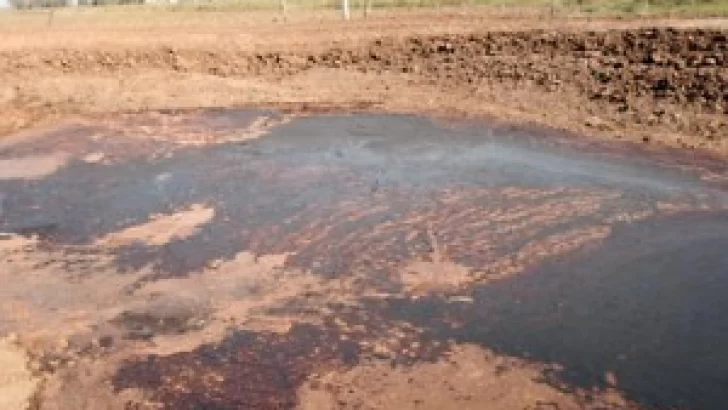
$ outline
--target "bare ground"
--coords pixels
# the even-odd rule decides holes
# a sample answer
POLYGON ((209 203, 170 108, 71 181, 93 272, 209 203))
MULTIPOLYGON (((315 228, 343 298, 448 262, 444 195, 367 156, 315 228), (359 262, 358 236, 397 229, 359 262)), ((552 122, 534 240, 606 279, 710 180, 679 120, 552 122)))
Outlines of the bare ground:
MULTIPOLYGON (((108 113, 174 108, 268 106, 291 111, 369 111, 410 112, 539 125, 591 137, 689 148, 723 157, 728 153, 726 21, 720 20, 630 20, 546 19, 539 15, 489 15, 476 9, 381 14, 343 24, 329 15, 291 16, 286 24, 272 14, 139 12, 57 14, 50 26, 46 14, 0 15, 0 134, 75 117, 84 125, 104 116, 107 137, 129 125, 134 116, 109 121, 108 113)), ((379 298, 378 290, 362 287, 357 276, 344 280, 324 280, 306 270, 286 267, 286 249, 260 256, 244 250, 227 259, 213 260, 191 276, 151 282, 149 267, 123 272, 111 258, 117 248, 133 245, 158 246, 199 234, 217 214, 205 204, 193 204, 111 232, 84 246, 55 248, 17 237, 0 242, 3 267, 2 333, 18 332, 31 360, 13 343, 0 341, 0 389, 12 389, 10 408, 74 409, 157 408, 163 403, 179 409, 194 398, 214 404, 239 398, 241 380, 255 387, 244 398, 265 407, 338 408, 477 408, 486 401, 494 408, 637 408, 643 405, 623 397, 614 374, 603 374, 606 387, 589 391, 543 383, 551 364, 513 358, 473 345, 450 346, 447 354, 406 367, 389 366, 394 358, 424 356, 443 346, 419 344, 419 328, 392 321, 384 330, 377 327, 385 319, 369 316, 352 325, 341 320, 330 323, 330 305, 346 306, 363 297, 379 298), (351 340, 358 340, 368 361, 344 367, 334 349, 345 350, 351 340), (305 313, 292 317, 267 310, 304 299, 305 313), (293 387, 278 392, 266 390, 280 378, 277 368, 285 369, 293 387), (224 349, 245 343, 251 355, 235 356, 224 349), (199 361, 199 357, 233 358, 231 362, 199 361)), ((557 225, 600 211, 605 214, 589 226, 543 237, 488 262, 489 271, 470 270, 445 258, 432 234, 430 252, 390 273, 406 299, 445 293, 453 304, 473 302, 456 290, 517 275, 551 257, 603 242, 615 222, 633 222, 694 209, 692 205, 664 202, 657 210, 625 209, 612 192, 506 190, 480 193, 486 197, 544 200, 540 207, 500 209, 469 205, 468 198, 450 192, 449 204, 473 221, 501 221, 505 226, 461 243, 454 231, 448 251, 482 258, 472 241, 487 249, 506 242, 512 230, 557 225)), ((128 152, 85 152, 77 159, 92 165, 112 164, 124 155, 145 155, 149 144, 171 140, 182 147, 230 140, 228 134, 190 128, 162 114, 150 126, 135 123, 128 152)), ((0 180, 38 180, 62 167, 69 158, 49 153, 0 162, 0 180)), ((382 238, 394 237, 397 227, 383 224, 351 242, 352 265, 367 264, 392 250, 376 247, 382 238)), ((315 223, 290 239, 298 248, 331 240, 315 223)), ((289 117, 256 120, 234 138, 253 139, 289 117)), ((377 210, 353 207, 333 215, 343 224, 377 210)), ((423 215, 443 234, 448 233, 441 213, 423 215)), ((251 237, 262 243, 272 233, 263 229, 251 237)), ((403 215, 406 223, 419 223, 421 215, 403 215)), ((84 144, 78 138, 64 144, 84 144)))
POLYGON ((383 13, 347 23, 337 21, 332 14, 292 14, 286 23, 272 13, 110 12, 58 13, 49 26, 46 14, 2 15, 0 55, 0 133, 6 134, 31 125, 79 114, 188 107, 273 106, 302 110, 368 110, 429 113, 444 116, 483 117, 502 121, 535 124, 585 135, 675 146, 725 155, 728 151, 728 64, 725 20, 548 18, 531 13, 493 15, 482 9, 447 9, 431 11, 383 13))
MULTIPOLYGON (((579 363, 595 363, 596 382, 581 385, 560 376, 571 370, 573 362, 530 356, 528 351, 504 351, 467 334, 492 319, 506 326, 497 331, 555 325, 559 330, 587 326, 582 321, 560 323, 562 300, 567 320, 571 300, 558 281, 531 293, 528 285, 500 300, 478 292, 504 285, 555 259, 599 248, 611 240, 631 249, 635 241, 611 238, 621 230, 650 220, 725 209, 725 201, 708 190, 697 196, 668 188, 658 203, 641 189, 637 196, 593 183, 578 187, 501 186, 463 187, 446 185, 431 192, 440 205, 418 206, 417 195, 401 187, 371 187, 367 171, 386 181, 386 172, 330 168, 325 158, 348 158, 340 163, 356 163, 355 145, 317 155, 307 163, 272 160, 262 145, 287 126, 294 127, 280 142, 297 144, 297 153, 313 143, 304 133, 330 132, 336 142, 355 123, 307 115, 292 119, 277 112, 214 111, 124 114, 4 139, 4 155, 23 159, 24 172, 1 172, 6 229, 0 241, 0 333, 17 335, 0 346, 0 389, 12 389, 15 409, 131 409, 256 408, 353 409, 413 408, 436 409, 520 408, 601 409, 673 408, 670 397, 667 406, 649 406, 642 395, 629 392, 636 384, 622 362, 643 370, 658 363, 673 363, 675 350, 654 349, 652 336, 670 330, 675 322, 648 322, 646 349, 642 335, 621 341, 622 330, 607 326, 638 315, 630 304, 617 302, 604 276, 583 274, 569 280, 587 303, 572 311, 598 314, 624 306, 616 322, 588 316, 586 321, 607 327, 593 338, 608 337, 602 346, 566 337, 589 352, 579 363), (535 306, 525 324, 497 318, 518 306, 535 306), (595 292, 608 295, 610 309, 590 310, 595 292), (27 191, 45 194, 36 202, 21 198, 27 191), (559 304, 558 312, 537 303, 540 298, 559 304), (162 192, 164 201, 148 209, 148 200, 162 192), (174 192, 185 193, 183 203, 167 202, 174 192), (331 199, 332 192, 354 189, 354 193, 331 199), (234 157, 235 146, 251 151, 249 155, 234 157), (265 138, 251 142, 267 126, 272 126, 265 138), (320 129, 300 125, 319 118, 320 129), (397 316, 424 308, 420 317, 397 316), (215 142, 245 140, 223 148, 215 142), (73 232, 89 235, 82 241, 73 240, 73 232)), ((410 130, 408 151, 416 152, 424 138, 407 116, 381 116, 370 119, 364 135, 381 135, 378 129, 410 130)), ((696 305, 680 303, 680 287, 667 282, 668 296, 643 299, 674 302, 682 312, 696 305)), ((691 373, 675 372, 660 376, 684 389, 696 389, 691 373)), ((710 237, 712 229, 726 231, 720 220, 692 229, 710 237)), ((463 153, 448 152, 439 162, 465 163, 463 153)), ((690 333, 689 345, 708 339, 714 347, 714 338, 690 333)), ((689 233, 651 236, 679 241, 689 233)), ((696 373, 702 378, 715 367, 706 366, 696 373)), ((596 173, 622 169, 597 167, 596 173)), ((697 306, 712 306, 700 297, 697 306)), ((388 164, 397 175, 397 163, 388 164)))

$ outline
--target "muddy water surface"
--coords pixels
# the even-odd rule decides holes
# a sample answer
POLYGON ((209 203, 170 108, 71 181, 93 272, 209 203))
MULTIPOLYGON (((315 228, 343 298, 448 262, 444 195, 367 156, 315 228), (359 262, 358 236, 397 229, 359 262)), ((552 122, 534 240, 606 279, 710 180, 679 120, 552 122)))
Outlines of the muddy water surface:
POLYGON ((488 401, 495 408, 722 408, 728 376, 728 322, 723 315, 728 284, 728 190, 716 182, 726 169, 720 162, 669 152, 646 152, 634 147, 578 144, 540 131, 493 127, 480 123, 448 123, 410 116, 354 115, 293 116, 269 111, 208 111, 134 114, 83 121, 15 139, 0 150, 7 178, 0 177, 0 256, 3 265, 0 310, 0 335, 11 335, 28 351, 35 376, 44 378, 32 401, 41 408, 169 408, 173 409, 324 408, 475 408, 488 401))

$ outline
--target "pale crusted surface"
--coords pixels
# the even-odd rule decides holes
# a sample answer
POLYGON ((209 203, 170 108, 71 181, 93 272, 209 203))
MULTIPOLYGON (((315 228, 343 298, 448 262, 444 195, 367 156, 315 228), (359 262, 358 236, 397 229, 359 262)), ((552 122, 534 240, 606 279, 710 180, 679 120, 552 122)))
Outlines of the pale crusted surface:
POLYGON ((54 155, 31 156, 22 158, 0 160, 0 180, 29 179, 37 179, 51 174, 64 166, 68 160, 68 156, 62 152, 54 155))
POLYGON ((201 226, 209 222, 215 215, 214 209, 196 203, 188 208, 172 214, 152 216, 148 222, 127 228, 118 232, 111 233, 99 239, 99 245, 115 247, 137 243, 154 246, 160 246, 175 240, 180 240, 198 233, 201 226))
POLYGON ((25 410, 29 408, 32 395, 35 393, 39 380, 31 374, 27 367, 28 358, 24 352, 10 341, 6 339, 0 339, 0 408, 7 410, 25 410))

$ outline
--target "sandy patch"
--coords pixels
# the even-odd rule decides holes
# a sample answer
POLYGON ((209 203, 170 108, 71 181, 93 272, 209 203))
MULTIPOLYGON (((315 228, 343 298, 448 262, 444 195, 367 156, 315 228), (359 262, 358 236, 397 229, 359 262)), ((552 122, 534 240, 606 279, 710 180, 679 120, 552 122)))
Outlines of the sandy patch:
POLYGON ((160 246, 175 240, 179 240, 192 236, 198 232, 201 226, 209 222, 213 219, 215 212, 213 208, 197 204, 186 210, 171 214, 153 216, 149 222, 106 235, 98 241, 97 245, 117 247, 137 243, 142 243, 151 246, 160 246))
POLYGON ((10 159, 0 160, 0 180, 31 179, 38 179, 50 175, 54 173, 67 164, 69 157, 66 153, 54 153, 54 154, 24 157, 15 159, 10 159))
POLYGON ((38 394, 39 410, 128 410, 131 402, 140 404, 145 402, 145 394, 137 389, 126 389, 117 393, 108 382, 116 370, 120 357, 111 357, 102 362, 86 359, 82 359, 69 368, 61 369, 45 380, 42 391, 38 394))
POLYGON ((17 332, 24 345, 32 350, 54 346, 74 334, 88 333, 93 325, 104 323, 115 316, 124 306, 135 299, 126 291, 148 272, 143 269, 137 272, 122 274, 116 269, 110 256, 101 254, 90 256, 75 254, 65 250, 42 252, 35 246, 28 246, 19 250, 0 250, 0 281, 4 284, 0 289, 0 332, 17 332), (68 265, 74 266, 75 270, 69 273, 68 265))
POLYGON ((28 358, 24 352, 19 348, 6 339, 0 339, 0 409, 7 410, 25 410, 29 408, 31 398, 37 387, 39 380, 33 376, 27 367, 28 358))
POLYGON ((91 163, 93 164, 100 163, 104 160, 105 156, 105 154, 101 152, 93 152, 95 153, 90 153, 83 157, 82 160, 87 163, 91 163))
POLYGON ((37 238, 31 238, 13 234, 3 234, 3 236, 0 236, 0 252, 19 252, 24 249, 28 249, 33 247, 38 244, 37 238))
POLYGON ((622 409, 637 408, 612 391, 588 392, 593 396, 590 402, 582 392, 567 393, 543 382, 543 371, 546 366, 500 356, 476 346, 464 345, 458 347, 447 357, 434 363, 425 363, 412 366, 392 367, 390 363, 376 362, 359 366, 347 371, 335 371, 310 379, 298 392, 300 410, 368 409, 385 409, 480 410, 485 408, 496 410, 557 408, 562 410, 593 409, 622 409))

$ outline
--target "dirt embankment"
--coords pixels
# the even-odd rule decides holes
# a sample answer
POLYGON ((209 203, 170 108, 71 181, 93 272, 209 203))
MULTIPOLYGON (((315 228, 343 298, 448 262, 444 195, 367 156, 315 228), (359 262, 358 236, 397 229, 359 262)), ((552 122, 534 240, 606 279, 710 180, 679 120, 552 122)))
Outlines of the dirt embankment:
MULTIPOLYGON (((618 31, 579 33, 526 32, 408 39, 402 42, 376 42, 369 50, 364 66, 410 72, 450 85, 479 87, 483 81, 517 82, 527 86, 536 86, 547 92, 558 92, 567 87, 575 87, 585 98, 604 105, 614 119, 650 125, 667 124, 678 130, 698 134, 710 140, 728 134, 728 124, 725 116, 728 112, 728 32, 699 30, 646 29, 635 31, 618 31), (681 113, 696 114, 695 118, 681 119, 681 113)), ((360 56, 355 54, 348 59, 359 65, 360 56)))
MULTIPOLYGON (((385 38, 363 43, 347 43, 322 51, 252 52, 223 47, 212 49, 162 47, 118 50, 56 50, 31 53, 8 51, 0 54, 0 71, 8 75, 36 75, 82 74, 86 77, 162 71, 182 75, 203 75, 220 79, 262 79, 270 84, 301 77, 321 69, 337 72, 353 72, 386 82, 394 75, 396 80, 374 92, 357 82, 341 92, 371 100, 383 109, 418 111, 419 103, 391 104, 394 99, 417 100, 418 96, 406 97, 414 89, 429 91, 441 102, 427 107, 429 111, 480 115, 479 102, 521 113, 505 119, 535 122, 581 133, 591 133, 648 142, 657 141, 688 148, 697 148, 728 155, 728 31, 716 29, 683 29, 655 28, 587 32, 539 31, 506 32, 385 38), (515 103, 508 100, 510 94, 522 96, 515 103)), ((7 98, 19 112, 25 105, 48 110, 64 105, 57 101, 46 103, 25 99, 18 89, 16 95, 7 98)), ((309 80, 303 93, 326 103, 325 80, 309 80)), ((264 84, 260 100, 289 102, 297 97, 266 90, 264 84)), ((254 99, 239 96, 228 100, 235 105, 255 103, 254 99)), ((497 107, 485 113, 500 117, 497 107)), ((328 87, 341 88, 344 84, 328 87)))

